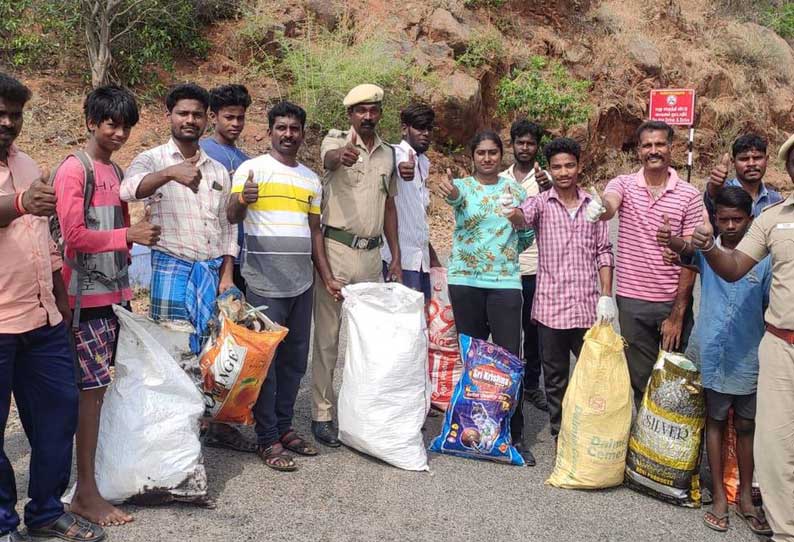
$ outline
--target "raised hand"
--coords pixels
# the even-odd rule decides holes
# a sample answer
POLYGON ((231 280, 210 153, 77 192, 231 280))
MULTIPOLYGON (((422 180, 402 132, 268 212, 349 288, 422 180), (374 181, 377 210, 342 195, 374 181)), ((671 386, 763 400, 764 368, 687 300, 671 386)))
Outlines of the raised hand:
POLYGON ((144 219, 128 228, 126 236, 128 243, 136 243, 140 245, 149 246, 156 245, 160 238, 161 231, 161 227, 151 223, 151 209, 146 205, 144 219))
POLYGON ((342 152, 340 156, 340 162, 347 167, 352 167, 359 159, 360 152, 356 146, 357 142, 357 135, 354 131, 351 135, 351 140, 342 148, 342 152))
POLYGON ((514 198, 509 185, 506 185, 504 192, 500 196, 500 201, 501 211, 502 215, 506 217, 510 215, 515 206, 514 198))
POLYGON ((731 159, 728 153, 725 153, 722 158, 719 164, 712 169, 708 182, 718 188, 722 187, 727 179, 729 170, 731 163, 731 159))
POLYGON ((540 188, 542 192, 549 189, 552 187, 552 181, 549 174, 545 171, 541 169, 539 163, 535 161, 534 168, 534 177, 540 188))
POLYGON ((705 251, 711 250, 715 244, 713 233, 713 228, 707 218, 703 224, 697 226, 693 232, 691 241, 693 246, 698 250, 705 251))
POLYGON ((258 183, 254 179, 254 174, 253 169, 249 170, 247 178, 243 188, 242 194, 242 198, 245 204, 248 205, 255 203, 259 197, 259 187, 258 183))
POLYGON ((668 215, 663 214, 663 221, 657 230, 656 239, 659 246, 666 247, 670 246, 672 235, 672 230, 670 224, 668 215))
POLYGON ((48 170, 44 169, 39 176, 22 195, 21 203, 27 213, 36 216, 48 217, 54 214, 56 209, 56 194, 54 189, 49 183, 49 179, 50 175, 48 170))
POLYGON ((445 173, 438 185, 439 192, 442 197, 448 200, 453 200, 457 199, 459 195, 459 191, 453 182, 453 175, 451 170, 447 168, 445 173))
POLYGON ((194 193, 198 193, 200 182, 202 178, 201 171, 198 169, 197 164, 200 158, 200 152, 197 151, 193 156, 176 165, 169 167, 168 176, 173 180, 191 189, 194 193))
POLYGON ((415 174, 415 170, 416 164, 414 151, 410 149, 409 153, 408 160, 398 164, 398 171, 402 179, 406 181, 413 181, 415 174))
POLYGON ((585 210, 585 217, 587 221, 593 223, 597 222, 606 211, 601 199, 594 187, 593 186, 590 190, 592 197, 585 210))

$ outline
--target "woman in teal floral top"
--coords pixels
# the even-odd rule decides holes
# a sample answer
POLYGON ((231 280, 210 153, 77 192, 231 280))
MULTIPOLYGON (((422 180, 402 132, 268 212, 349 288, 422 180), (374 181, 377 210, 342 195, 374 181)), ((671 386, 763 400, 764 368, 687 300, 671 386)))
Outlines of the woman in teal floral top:
MULTIPOLYGON (((522 326, 522 287, 518 261, 518 255, 531 245, 534 239, 533 230, 515 230, 502 211, 518 205, 526 198, 526 192, 520 184, 506 177, 500 177, 503 149, 501 140, 495 132, 485 131, 476 135, 470 146, 475 172, 474 176, 453 180, 450 172, 440 185, 440 190, 455 212, 455 229, 453 235, 453 246, 448 268, 449 293, 458 332, 484 340, 491 340, 519 357, 522 326)), ((517 408, 511 423, 513 441, 528 463, 534 465, 534 459, 522 443, 523 419, 521 408, 517 408)))

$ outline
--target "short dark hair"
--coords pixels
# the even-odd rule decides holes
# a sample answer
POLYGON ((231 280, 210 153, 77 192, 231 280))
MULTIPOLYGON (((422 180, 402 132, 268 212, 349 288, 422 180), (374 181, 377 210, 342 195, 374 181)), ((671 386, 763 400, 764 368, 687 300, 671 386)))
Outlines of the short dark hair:
POLYGON ((751 133, 749 134, 745 134, 737 138, 732 145, 732 155, 734 158, 740 153, 752 150, 756 150, 766 154, 768 144, 766 140, 758 134, 751 133))
POLYGON ((430 127, 433 125, 435 118, 435 113, 431 107, 423 103, 412 103, 400 112, 400 119, 401 123, 414 128, 425 128, 430 127))
POLYGON ((250 106, 252 101, 249 93, 246 87, 240 84, 229 84, 216 87, 210 90, 209 105, 210 110, 217 114, 223 107, 236 106, 242 106, 245 110, 250 106))
POLYGON ((495 132, 491 130, 485 130, 477 133, 469 142, 469 150, 472 157, 478 145, 484 141, 490 140, 494 142, 498 147, 501 154, 503 154, 503 144, 499 135, 495 132))
POLYGON ((719 206, 738 209, 744 212, 750 217, 752 214, 752 206, 753 202, 752 198, 742 187, 736 186, 725 186, 718 191, 714 200, 715 208, 719 206))
POLYGON ((674 134, 673 128, 667 123, 660 121, 645 121, 636 130, 635 136, 637 144, 639 144, 642 134, 647 131, 667 131, 667 139, 668 143, 672 143, 674 134))
POLYGON ((511 142, 517 141, 515 140, 526 135, 532 135, 538 144, 540 143, 545 130, 538 124, 531 122, 526 119, 521 119, 516 121, 511 125, 510 134, 511 142))
POLYGON ((178 101, 186 99, 199 101, 203 106, 205 110, 209 107, 209 94, 206 89, 194 83, 183 83, 172 87, 165 99, 166 108, 170 113, 178 101))
POLYGON ((98 87, 89 93, 84 102, 84 113, 86 122, 90 121, 99 124, 109 119, 118 124, 122 124, 127 127, 133 127, 139 120, 139 111, 135 98, 130 91, 117 85, 106 85, 98 87))
POLYGON ((277 117, 292 117, 298 119, 300 122, 302 129, 305 127, 306 115, 306 111, 298 105, 288 101, 281 101, 274 105, 268 112, 268 125, 271 130, 277 117))
POLYGON ((563 137, 558 137, 549 142, 544 148, 544 154, 547 160, 550 161, 552 157, 558 154, 569 154, 574 156, 578 163, 581 153, 581 147, 579 143, 571 138, 563 137))
POLYGON ((9 102, 20 105, 25 105, 32 95, 31 90, 17 79, 0 71, 0 98, 9 102))

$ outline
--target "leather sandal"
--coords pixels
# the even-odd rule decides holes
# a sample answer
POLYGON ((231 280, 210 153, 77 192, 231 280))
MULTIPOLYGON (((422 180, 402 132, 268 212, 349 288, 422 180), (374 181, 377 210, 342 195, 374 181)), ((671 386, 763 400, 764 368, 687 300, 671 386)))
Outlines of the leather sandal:
POLYGON ((280 436, 279 441, 285 449, 300 455, 307 456, 314 456, 318 455, 318 450, 310 443, 298 435, 293 429, 290 429, 280 436))
POLYGON ((99 542, 105 540, 107 535, 104 529, 100 526, 70 512, 65 512, 58 519, 46 526, 38 528, 28 528, 28 536, 35 538, 57 538, 71 542, 99 542))

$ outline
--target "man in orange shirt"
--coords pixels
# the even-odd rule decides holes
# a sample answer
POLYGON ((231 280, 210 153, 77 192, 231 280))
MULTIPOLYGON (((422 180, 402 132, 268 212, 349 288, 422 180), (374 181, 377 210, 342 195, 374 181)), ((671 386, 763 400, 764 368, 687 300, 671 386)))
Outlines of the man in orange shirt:
MULTIPOLYGON (((99 541, 106 537, 102 528, 64 510, 60 499, 70 479, 73 441, 77 420, 78 400, 73 355, 68 341, 66 323, 71 317, 66 290, 60 274, 62 262, 49 233, 47 217, 55 212, 56 194, 33 160, 12 144, 22 129, 24 106, 31 96, 29 89, 12 77, 0 73, 0 255, 0 408, 0 440, 4 432, 13 393, 21 421, 32 449, 30 465, 29 498, 24 514, 28 533, 35 537, 56 537, 79 541, 99 541)), ((19 540, 16 485, 12 466, 3 449, 0 453, 0 541, 19 540)))

